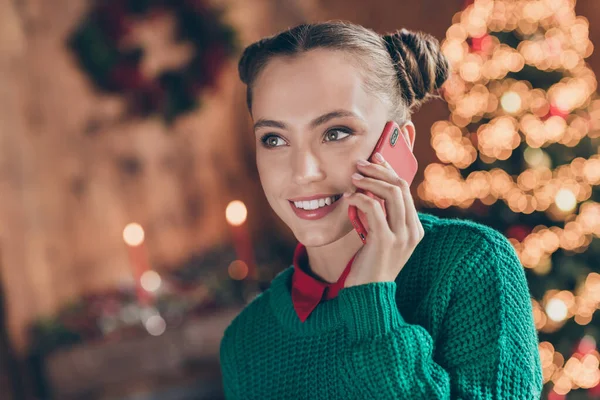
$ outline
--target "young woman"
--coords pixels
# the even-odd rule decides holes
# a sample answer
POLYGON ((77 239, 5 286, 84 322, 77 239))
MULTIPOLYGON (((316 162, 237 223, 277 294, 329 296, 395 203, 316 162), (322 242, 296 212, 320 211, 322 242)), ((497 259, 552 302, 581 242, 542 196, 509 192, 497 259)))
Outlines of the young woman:
POLYGON ((263 190, 272 209, 290 227, 298 241, 292 265, 274 278, 269 288, 257 297, 229 324, 220 346, 224 391, 228 399, 540 399, 543 380, 529 292, 522 266, 510 242, 496 230, 465 220, 440 218, 416 211, 408 186, 384 160, 366 163, 387 121, 398 121, 405 139, 413 146, 417 134, 409 115, 422 102, 433 95, 449 75, 449 66, 436 39, 425 33, 402 30, 386 36, 347 22, 333 21, 323 23, 303 24, 247 46, 239 62, 240 79, 247 85, 247 104, 255 126, 257 164, 263 190), (351 204, 365 213, 369 224, 368 240, 363 246, 346 213, 351 204), (354 191, 364 188, 385 200, 386 213, 372 198, 354 191))

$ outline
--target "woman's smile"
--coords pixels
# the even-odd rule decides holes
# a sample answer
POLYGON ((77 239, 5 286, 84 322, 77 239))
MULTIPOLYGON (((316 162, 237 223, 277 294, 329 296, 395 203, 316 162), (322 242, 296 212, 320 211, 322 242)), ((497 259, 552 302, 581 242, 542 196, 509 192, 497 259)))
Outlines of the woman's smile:
POLYGON ((317 220, 329 215, 332 211, 338 207, 342 196, 341 195, 335 195, 328 197, 315 198, 311 200, 295 201, 288 200, 291 207, 299 218, 307 220, 317 220))

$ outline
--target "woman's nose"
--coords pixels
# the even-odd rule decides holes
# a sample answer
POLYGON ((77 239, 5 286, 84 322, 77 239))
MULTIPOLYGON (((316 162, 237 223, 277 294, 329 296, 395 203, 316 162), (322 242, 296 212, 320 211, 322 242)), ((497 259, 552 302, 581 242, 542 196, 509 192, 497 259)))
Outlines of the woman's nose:
POLYGON ((324 176, 322 169, 321 161, 311 152, 305 152, 299 153, 292 155, 293 175, 294 184, 302 185, 315 181, 322 180, 324 176))

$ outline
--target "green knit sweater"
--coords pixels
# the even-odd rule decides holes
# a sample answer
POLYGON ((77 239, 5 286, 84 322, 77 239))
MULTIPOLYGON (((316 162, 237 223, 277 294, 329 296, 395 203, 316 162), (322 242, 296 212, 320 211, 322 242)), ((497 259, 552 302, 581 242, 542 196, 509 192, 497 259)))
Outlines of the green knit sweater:
POLYGON ((273 279, 269 288, 254 299, 227 327, 220 346, 221 368, 226 399, 540 399, 543 382, 537 333, 534 325, 530 295, 523 268, 510 242, 496 230, 467 220, 440 218, 428 214, 418 213, 426 234, 394 282, 371 283, 342 289, 335 298, 321 302, 303 324, 293 308, 290 290, 293 266, 284 270, 273 279))

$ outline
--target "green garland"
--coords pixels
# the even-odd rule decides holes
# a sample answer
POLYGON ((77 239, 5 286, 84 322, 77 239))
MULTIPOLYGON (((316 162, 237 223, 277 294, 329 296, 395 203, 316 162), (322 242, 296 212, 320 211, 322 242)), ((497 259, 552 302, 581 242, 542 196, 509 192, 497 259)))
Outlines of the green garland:
POLYGON ((236 53, 239 48, 234 30, 220 21, 222 11, 210 7, 200 0, 106 0, 96 2, 89 13, 68 39, 68 43, 83 70, 97 89, 103 92, 122 95, 128 100, 128 114, 143 116, 155 113, 161 116, 170 123, 178 116, 197 107, 200 93, 207 88, 214 87, 217 77, 228 57, 236 53), (176 20, 175 40, 191 44, 193 51, 190 61, 181 67, 164 71, 154 79, 145 77, 140 68, 145 50, 140 47, 127 49, 123 45, 131 31, 133 23, 162 13, 171 13, 176 20))

